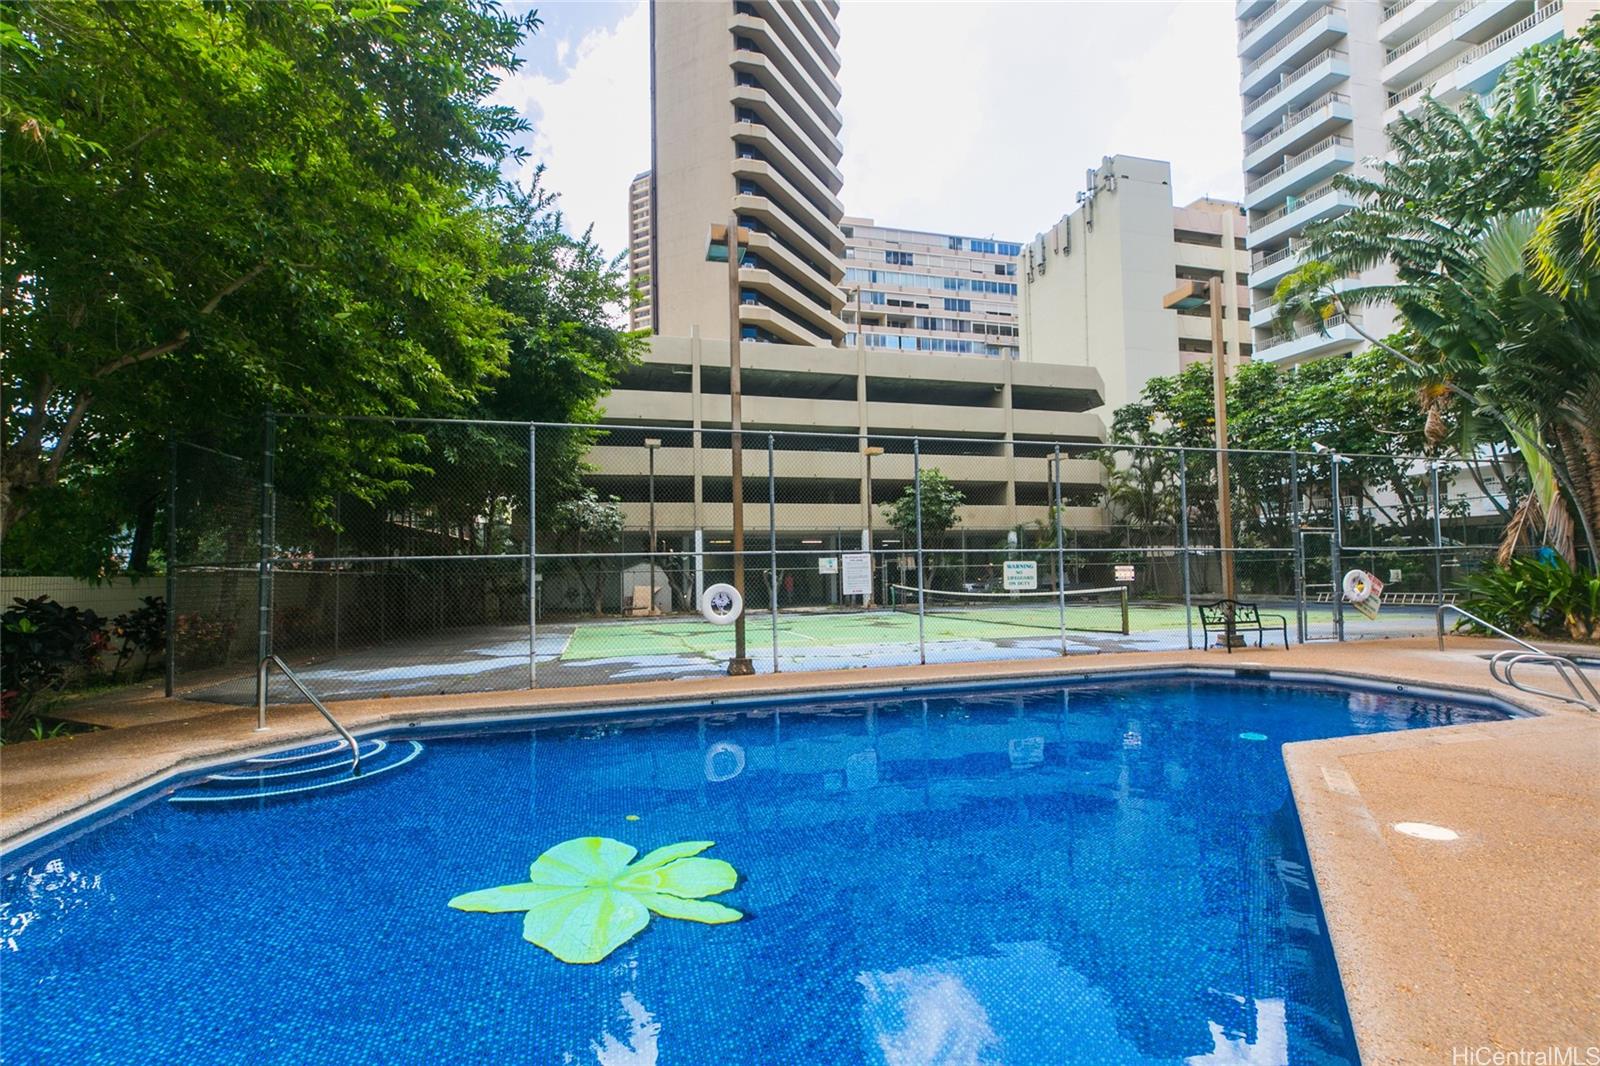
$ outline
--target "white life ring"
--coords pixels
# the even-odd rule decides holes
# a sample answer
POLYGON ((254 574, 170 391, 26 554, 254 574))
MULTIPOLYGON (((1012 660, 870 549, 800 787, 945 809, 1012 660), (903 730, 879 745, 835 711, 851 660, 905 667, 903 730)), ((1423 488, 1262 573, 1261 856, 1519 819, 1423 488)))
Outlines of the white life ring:
POLYGON ((1342 585, 1344 597, 1349 602, 1353 604, 1362 603, 1369 599, 1372 594, 1372 589, 1368 573, 1358 569, 1352 569, 1345 574, 1342 585))
POLYGON ((704 775, 707 782, 720 783, 736 778, 745 770, 746 758, 744 749, 736 743, 722 741, 713 744, 708 748, 704 760, 704 775), (718 770, 715 764, 719 755, 732 755, 733 763, 729 770, 718 770))
POLYGON ((727 583, 719 583, 707 587, 702 594, 701 605, 701 613, 706 620, 715 624, 730 624, 740 616, 743 606, 742 596, 737 589, 727 583))

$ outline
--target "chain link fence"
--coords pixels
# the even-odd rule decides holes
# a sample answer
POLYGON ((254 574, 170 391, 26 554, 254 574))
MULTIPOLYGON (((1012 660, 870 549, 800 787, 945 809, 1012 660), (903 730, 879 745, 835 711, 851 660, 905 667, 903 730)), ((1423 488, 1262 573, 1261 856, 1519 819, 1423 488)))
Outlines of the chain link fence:
POLYGON ((593 426, 398 420, 383 425, 390 448, 361 482, 325 489, 325 474, 299 458, 297 417, 269 418, 255 461, 179 444, 173 448, 173 681, 189 695, 253 702, 256 666, 268 652, 283 657, 318 695, 329 699, 448 693, 721 675, 735 664, 760 673, 1201 647, 1217 639, 1203 627, 1200 608, 1227 595, 1286 617, 1291 642, 1409 636, 1431 632, 1434 608, 1461 577, 1490 559, 1516 486, 1476 468, 1418 458, 1230 450, 1227 537, 1220 522, 1216 452, 954 434, 914 436, 668 426, 593 426), (1340 584, 1349 569, 1368 570, 1388 585, 1376 614, 1346 602, 1340 584), (704 612, 709 590, 726 584, 742 593, 743 613, 729 624, 704 612))

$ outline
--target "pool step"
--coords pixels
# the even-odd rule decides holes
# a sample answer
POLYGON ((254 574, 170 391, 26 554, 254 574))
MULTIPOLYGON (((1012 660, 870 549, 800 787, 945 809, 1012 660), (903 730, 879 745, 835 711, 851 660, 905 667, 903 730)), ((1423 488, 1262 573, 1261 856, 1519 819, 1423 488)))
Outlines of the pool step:
POLYGON ((415 741, 364 740, 360 742, 361 774, 351 773, 352 760, 344 742, 322 743, 250 760, 205 777, 168 798, 171 803, 180 804, 248 802, 296 795, 363 782, 412 762, 423 751, 422 743, 415 741))

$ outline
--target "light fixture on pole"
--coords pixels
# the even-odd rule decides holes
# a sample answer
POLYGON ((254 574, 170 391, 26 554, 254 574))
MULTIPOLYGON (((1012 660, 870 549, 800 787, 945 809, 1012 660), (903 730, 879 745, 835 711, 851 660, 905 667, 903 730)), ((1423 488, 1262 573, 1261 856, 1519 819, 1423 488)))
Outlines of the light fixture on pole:
MULTIPOLYGON (((885 453, 882 446, 863 446, 862 453, 866 462, 866 476, 865 497, 866 511, 865 546, 870 562, 872 558, 873 540, 872 459, 885 453)), ((863 608, 873 607, 872 584, 869 581, 869 591, 863 596, 863 608)))
POLYGON ((1214 277, 1204 284, 1189 278, 1164 298, 1162 306, 1169 309, 1190 310, 1208 305, 1211 331, 1217 478, 1218 482, 1217 505, 1219 528, 1218 541, 1223 599, 1228 602, 1224 609, 1226 625, 1224 640, 1228 647, 1243 646, 1244 640, 1235 630, 1232 602, 1236 600, 1236 589, 1228 445, 1229 437, 1226 392, 1227 370, 1223 320, 1222 279, 1214 277))
MULTIPOLYGON (((742 603, 744 596, 744 546, 740 353, 742 330, 740 316, 739 241, 748 245, 750 230, 739 225, 736 214, 725 224, 713 224, 708 237, 706 258, 709 262, 726 261, 728 266, 730 325, 729 330, 730 447, 732 518, 733 585, 742 603)), ((735 653, 728 666, 729 675, 750 675, 755 671, 747 652, 745 616, 742 610, 735 621, 735 653)))
POLYGON ((663 444, 660 438, 645 438, 643 442, 648 456, 648 474, 649 528, 648 551, 650 567, 650 580, 652 611, 654 607, 657 585, 657 563, 658 541, 656 515, 655 476, 655 452, 663 444))

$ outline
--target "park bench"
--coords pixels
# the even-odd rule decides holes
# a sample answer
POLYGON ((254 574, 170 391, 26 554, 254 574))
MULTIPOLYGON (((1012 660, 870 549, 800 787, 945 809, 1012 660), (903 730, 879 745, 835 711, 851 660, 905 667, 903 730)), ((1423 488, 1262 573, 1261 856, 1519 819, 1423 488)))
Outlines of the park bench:
POLYGON ((1258 633, 1258 648, 1263 645, 1266 628, 1275 622, 1281 633, 1286 649, 1288 645, 1286 616, 1276 614, 1262 614, 1257 605, 1226 599, 1199 606, 1203 631, 1203 649, 1209 649, 1209 638, 1212 633, 1224 633, 1223 642, 1231 654, 1232 647, 1225 638, 1229 628, 1229 612, 1231 607, 1232 619, 1232 628, 1234 632, 1253 630, 1258 633), (1264 626, 1263 618, 1269 620, 1264 626))

